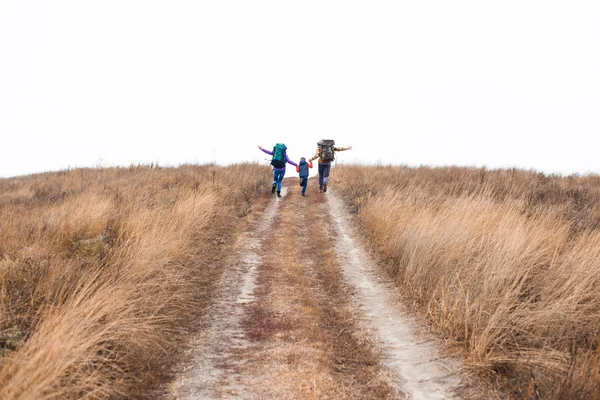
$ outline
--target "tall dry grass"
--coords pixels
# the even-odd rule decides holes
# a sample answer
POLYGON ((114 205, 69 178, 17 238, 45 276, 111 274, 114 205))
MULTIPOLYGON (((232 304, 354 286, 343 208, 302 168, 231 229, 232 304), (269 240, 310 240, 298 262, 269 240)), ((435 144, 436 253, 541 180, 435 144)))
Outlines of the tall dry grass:
POLYGON ((460 346, 471 365, 488 374, 514 397, 549 398, 600 398, 600 176, 548 176, 530 171, 462 168, 348 167, 338 167, 333 173, 334 185, 351 207, 380 260, 415 306, 422 310, 455 346, 460 346))
POLYGON ((145 398, 155 391, 183 349, 181 341, 192 318, 200 312, 200 291, 208 289, 215 272, 211 260, 223 247, 234 227, 247 212, 258 189, 269 183, 268 169, 254 164, 242 164, 225 168, 207 165, 163 169, 136 165, 129 168, 81 169, 0 180, 0 399, 117 398, 145 398))

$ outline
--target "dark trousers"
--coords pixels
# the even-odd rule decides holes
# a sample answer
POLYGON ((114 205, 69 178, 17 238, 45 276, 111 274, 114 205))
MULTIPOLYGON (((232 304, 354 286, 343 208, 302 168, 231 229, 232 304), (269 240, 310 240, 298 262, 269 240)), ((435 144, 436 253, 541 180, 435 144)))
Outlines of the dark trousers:
POLYGON ((305 192, 307 188, 308 181, 308 177, 301 177, 300 180, 300 185, 302 188, 302 194, 305 194, 305 192))
POLYGON ((325 164, 320 163, 318 164, 319 180, 319 186, 321 191, 323 189, 323 185, 327 185, 331 166, 331 164, 325 164))

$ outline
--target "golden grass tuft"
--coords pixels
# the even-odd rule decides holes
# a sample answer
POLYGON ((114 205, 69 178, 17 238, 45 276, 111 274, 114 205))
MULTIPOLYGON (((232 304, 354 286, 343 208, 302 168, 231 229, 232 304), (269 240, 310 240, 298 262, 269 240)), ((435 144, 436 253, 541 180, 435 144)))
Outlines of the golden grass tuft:
POLYGON ((225 168, 213 166, 184 166, 177 168, 155 168, 135 165, 129 168, 81 169, 0 180, 0 329, 0 398, 23 399, 102 398, 114 397, 146 398, 157 389, 181 354, 185 329, 201 310, 200 291, 211 284, 207 280, 213 277, 210 262, 241 217, 247 213, 258 189, 268 184, 268 168, 253 164, 240 164, 225 168))
POLYGON ((529 171, 462 168, 439 168, 369 167, 349 166, 337 168, 333 174, 334 185, 350 205, 380 260, 415 306, 421 309, 449 339, 463 350, 470 364, 493 377, 513 396, 538 398, 600 398, 599 350, 600 308, 600 176, 549 176, 529 171))

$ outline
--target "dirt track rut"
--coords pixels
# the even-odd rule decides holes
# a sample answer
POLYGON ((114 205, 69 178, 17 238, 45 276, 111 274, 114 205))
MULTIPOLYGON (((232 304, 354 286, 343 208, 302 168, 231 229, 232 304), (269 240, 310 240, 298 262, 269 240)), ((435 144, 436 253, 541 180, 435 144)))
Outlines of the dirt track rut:
POLYGON ((200 324, 201 329, 191 348, 190 362, 169 388, 170 398, 185 399, 228 398, 394 398, 437 399, 454 398, 460 382, 460 363, 438 354, 435 340, 422 332, 417 322, 409 317, 398 301, 397 289, 378 274, 372 261, 353 234, 342 203, 332 191, 321 195, 312 185, 306 198, 300 196, 294 178, 286 182, 282 198, 272 198, 260 216, 239 236, 218 284, 213 303, 200 324))

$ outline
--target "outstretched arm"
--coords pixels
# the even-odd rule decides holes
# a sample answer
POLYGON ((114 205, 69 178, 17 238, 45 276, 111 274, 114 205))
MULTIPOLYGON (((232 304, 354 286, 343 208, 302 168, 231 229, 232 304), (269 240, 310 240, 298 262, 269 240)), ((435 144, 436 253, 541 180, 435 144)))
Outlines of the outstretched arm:
POLYGON ((352 148, 352 146, 347 146, 349 147, 334 147, 334 151, 340 151, 351 150, 352 148))
POLYGON ((265 150, 262 146, 258 145, 257 147, 265 153, 271 155, 273 155, 273 152, 268 150, 265 150))
POLYGON ((288 163, 296 167, 299 166, 296 163, 289 159, 288 155, 286 153, 286 159, 287 163, 288 163))

